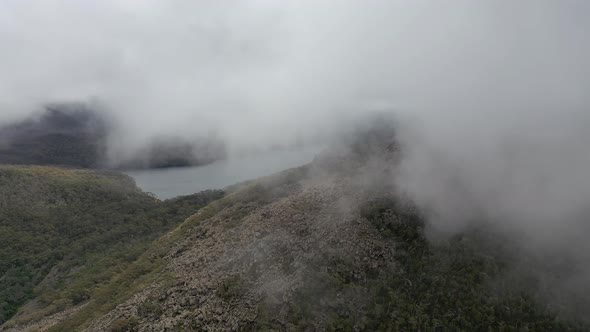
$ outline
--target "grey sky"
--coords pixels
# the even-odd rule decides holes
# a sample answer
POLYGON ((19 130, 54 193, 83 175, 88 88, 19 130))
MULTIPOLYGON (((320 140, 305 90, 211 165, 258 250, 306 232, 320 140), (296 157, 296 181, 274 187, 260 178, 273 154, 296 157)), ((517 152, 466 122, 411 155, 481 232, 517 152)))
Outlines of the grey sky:
POLYGON ((4 118, 17 116, 46 101, 97 99, 121 120, 126 141, 132 143, 159 132, 190 133, 215 130, 237 144, 255 144, 323 131, 337 119, 377 106, 394 108, 411 116, 466 122, 484 117, 502 123, 498 112, 523 113, 564 109, 582 108, 587 102, 586 87, 588 50, 585 33, 588 5, 583 1, 476 1, 458 0, 442 3, 438 1, 187 1, 54 1, 13 0, 0 3, 0 39, 3 45, 0 57, 0 104, 4 118))

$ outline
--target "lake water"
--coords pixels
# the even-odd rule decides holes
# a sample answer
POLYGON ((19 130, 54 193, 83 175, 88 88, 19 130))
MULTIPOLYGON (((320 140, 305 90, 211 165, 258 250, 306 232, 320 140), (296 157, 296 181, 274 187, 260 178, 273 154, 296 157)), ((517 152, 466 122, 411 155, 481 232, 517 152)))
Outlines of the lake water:
POLYGON ((209 189, 219 189, 240 182, 272 174, 282 170, 303 165, 312 161, 315 156, 321 151, 320 147, 292 150, 270 151, 242 157, 235 157, 213 163, 205 166, 142 170, 124 172, 134 178, 137 184, 142 190, 153 193, 161 199, 166 199, 181 195, 186 195, 209 189))

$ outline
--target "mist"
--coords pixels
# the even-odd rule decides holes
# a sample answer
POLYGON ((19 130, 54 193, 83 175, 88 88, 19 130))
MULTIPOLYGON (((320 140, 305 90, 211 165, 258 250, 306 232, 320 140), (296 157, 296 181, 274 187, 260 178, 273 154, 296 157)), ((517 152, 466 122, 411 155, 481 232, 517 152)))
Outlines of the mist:
POLYGON ((492 135, 508 126, 519 127, 514 121, 526 121, 531 114, 569 114, 569 118, 585 116, 588 49, 584 34, 589 6, 581 1, 525 1, 514 4, 492 1, 477 2, 461 1, 443 5, 432 1, 399 1, 364 5, 354 1, 290 1, 285 2, 259 1, 220 2, 212 1, 176 1, 168 2, 127 0, 92 2, 58 1, 4 1, 0 17, 0 37, 2 41, 0 91, 1 121, 5 122, 31 112, 47 102, 74 101, 87 102, 114 116, 119 129, 110 150, 134 148, 151 136, 165 134, 188 136, 219 135, 234 145, 259 145, 327 135, 338 128, 344 120, 353 120, 361 114, 376 110, 390 110, 431 126, 442 127, 454 133, 458 127, 466 134, 479 133, 485 128, 492 135))
POLYGON ((221 137, 233 150, 303 142, 312 143, 334 141, 343 126, 374 112, 394 113, 400 124, 398 136, 403 152, 399 170, 391 181, 425 211, 434 230, 454 234, 472 223, 486 221, 514 234, 531 252, 568 255, 583 271, 572 277, 578 283, 589 284, 588 205, 590 197, 590 131, 586 128, 590 121, 590 43, 588 39, 590 3, 581 0, 469 1, 278 1, 39 1, 7 0, 0 3, 0 113, 0 124, 22 118, 45 103, 71 101, 91 103, 114 119, 117 130, 110 138, 109 155, 115 159, 139 148, 153 136, 164 135, 186 138, 221 137))

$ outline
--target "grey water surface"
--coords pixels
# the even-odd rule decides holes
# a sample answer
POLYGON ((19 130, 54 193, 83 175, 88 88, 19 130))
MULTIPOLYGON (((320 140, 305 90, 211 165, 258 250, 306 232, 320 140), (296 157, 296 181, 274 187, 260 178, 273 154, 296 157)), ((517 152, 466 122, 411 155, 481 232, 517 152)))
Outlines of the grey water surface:
POLYGON ((312 161, 315 156, 320 152, 321 147, 310 147, 299 149, 267 151, 241 157, 233 157, 204 166, 128 171, 124 172, 131 176, 142 190, 154 193, 159 199, 166 199, 182 195, 186 195, 209 189, 219 189, 240 182, 272 174, 282 170, 303 165, 312 161))

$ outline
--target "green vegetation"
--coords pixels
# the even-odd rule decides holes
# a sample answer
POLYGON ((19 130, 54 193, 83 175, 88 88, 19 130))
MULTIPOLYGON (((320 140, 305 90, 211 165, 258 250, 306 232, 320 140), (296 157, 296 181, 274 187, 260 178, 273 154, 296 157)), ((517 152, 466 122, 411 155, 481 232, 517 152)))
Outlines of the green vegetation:
POLYGON ((112 332, 124 332, 135 331, 138 324, 137 320, 133 318, 129 318, 127 319, 119 319, 114 322, 113 323, 110 330, 112 332))
POLYGON ((99 137, 94 137, 89 135, 75 134, 50 133, 37 137, 25 137, 15 141, 9 146, 0 146, 0 162, 7 164, 14 164, 33 163, 43 165, 63 165, 85 167, 93 167, 99 164, 103 147, 99 137))
MULTIPOLYGON (((66 320, 55 325, 48 331, 76 331, 86 326, 89 322, 113 309, 117 305, 146 287, 158 283, 165 292, 167 282, 174 279, 164 269, 166 262, 164 258, 173 249, 174 245, 183 239, 190 232, 198 232, 202 230, 201 223, 216 215, 226 208, 239 203, 257 202, 263 204, 288 194, 282 187, 296 184, 308 171, 306 167, 300 167, 283 172, 277 176, 268 177, 234 186, 229 189, 230 193, 223 197, 212 201, 198 212, 187 219, 170 232, 151 243, 135 261, 125 265, 116 265, 121 272, 105 283, 98 286, 91 296, 92 301, 78 312, 66 320)), ((242 284, 240 280, 230 278, 221 284, 227 291, 220 290, 220 294, 228 300, 240 294, 242 284)), ((158 315, 160 310, 149 304, 142 307, 140 311, 143 316, 158 315)), ((113 328, 129 327, 132 331, 135 321, 120 320, 114 323, 113 328)), ((213 196, 221 196, 220 192, 208 192, 213 196)), ((187 198, 180 198, 175 200, 176 205, 187 198)), ((195 197, 199 194, 186 197, 195 197)), ((232 220, 231 216, 225 216, 232 220)))
MULTIPOLYGON (((508 285, 492 288, 492 281, 501 279, 504 271, 508 270, 511 264, 502 248, 497 247, 498 238, 492 239, 489 233, 472 230, 443 243, 433 243, 425 239, 421 219, 400 215, 395 208, 386 210, 378 208, 367 213, 366 217, 379 228, 387 230, 384 234, 393 238, 396 244, 395 260, 398 266, 394 273, 381 273, 369 283, 374 291, 368 307, 365 325, 369 330, 419 330, 464 331, 485 330, 518 331, 524 330, 539 331, 578 330, 580 326, 559 321, 554 314, 541 307, 533 297, 533 289, 508 285)), ((336 325, 344 327, 354 323, 340 319, 336 325)))
MULTIPOLYGON (((174 279, 164 271, 165 263, 164 257, 169 254, 175 245, 191 232, 202 232, 202 223, 229 207, 234 205, 255 202, 259 205, 265 204, 288 194, 285 186, 295 185, 308 171, 307 167, 300 167, 285 171, 277 175, 268 177, 234 186, 229 189, 230 193, 222 198, 213 201, 178 226, 172 231, 152 242, 146 250, 136 260, 131 263, 120 267, 121 272, 106 283, 100 285, 92 295, 92 301, 80 311, 66 320, 52 327, 49 331, 72 331, 79 330, 87 325, 93 319, 97 318, 111 310, 117 305, 147 286, 159 283, 164 292, 169 281, 174 279)), ((221 283, 219 295, 227 301, 241 294, 244 283, 240 278, 236 277, 225 280, 221 283)), ((148 316, 158 314, 159 309, 149 305, 142 307, 141 313, 148 316)), ((234 220, 233 216, 224 215, 229 221, 228 227, 234 226, 234 220)), ((116 327, 125 326, 125 321, 116 321, 116 327)))
MULTIPOLYGON (((292 301, 286 303, 288 315, 288 330, 312 330, 321 316, 330 331, 587 331, 590 326, 584 323, 563 320, 554 313, 541 306, 535 298, 534 283, 524 274, 507 281, 504 272, 509 271, 511 262, 506 248, 498 248, 498 238, 494 234, 472 230, 445 242, 428 242, 424 235, 424 224, 419 216, 387 199, 380 199, 366 203, 361 209, 361 215, 373 224, 385 242, 395 246, 394 260, 390 267, 374 269, 367 266, 362 272, 353 262, 341 257, 318 257, 316 266, 311 268, 306 275, 303 288, 297 290, 292 301)), ((272 331, 284 328, 284 322, 273 321, 275 311, 286 309, 261 302, 257 321, 253 330, 272 331)))
POLYGON ((37 304, 40 308, 31 313, 23 312, 18 320, 27 320, 40 317, 92 299, 105 292, 104 285, 115 284, 122 274, 141 282, 140 277, 157 266, 162 257, 139 264, 133 264, 149 247, 153 241, 210 202, 223 196, 221 191, 209 191, 162 202, 138 189, 130 178, 119 173, 37 166, 0 166, 0 268, 0 323, 4 322, 15 314, 22 304, 33 298, 37 298, 37 304))
MULTIPOLYGON (((19 314, 6 323, 7 327, 38 319, 74 307, 79 310, 51 327, 49 331, 76 331, 82 329, 140 291, 149 288, 153 291, 135 307, 136 311, 108 322, 106 331, 136 331, 144 328, 146 324, 171 315, 160 300, 178 281, 166 266, 187 235, 207 236, 209 223, 220 223, 229 230, 243 224, 252 210, 288 196, 308 173, 308 167, 295 168, 273 176, 232 186, 226 195, 219 191, 209 191, 162 202, 136 188, 129 178, 117 173, 42 167, 0 166, 0 173, 0 211, 0 300, 5 320, 19 310, 19 314), (35 299, 33 309, 22 305, 31 299, 35 299)), ((508 243, 492 232, 474 228, 449 240, 433 241, 425 239, 423 220, 417 212, 390 197, 367 201, 359 208, 363 235, 367 237, 367 257, 342 254, 339 250, 317 251, 302 268, 301 287, 292 289, 288 301, 260 301, 255 322, 242 328, 260 331, 293 330, 315 330, 319 325, 331 331, 580 331, 590 329, 584 322, 567 321, 539 304, 534 277, 525 273, 511 274, 514 263, 508 243)), ((254 265, 248 270, 229 274, 219 280, 214 294, 227 306, 239 305, 260 273, 254 265)), ((201 322, 193 317, 185 322, 176 322, 178 330, 202 328, 201 322)), ((286 275, 294 272, 287 254, 280 253, 281 267, 286 275)), ((313 205, 298 204, 295 209, 313 213, 313 205)))
POLYGON ((223 281, 218 289, 218 296, 226 301, 230 301, 232 298, 240 296, 243 292, 246 287, 243 284, 243 280, 241 280, 239 276, 231 276, 224 280, 223 281))

